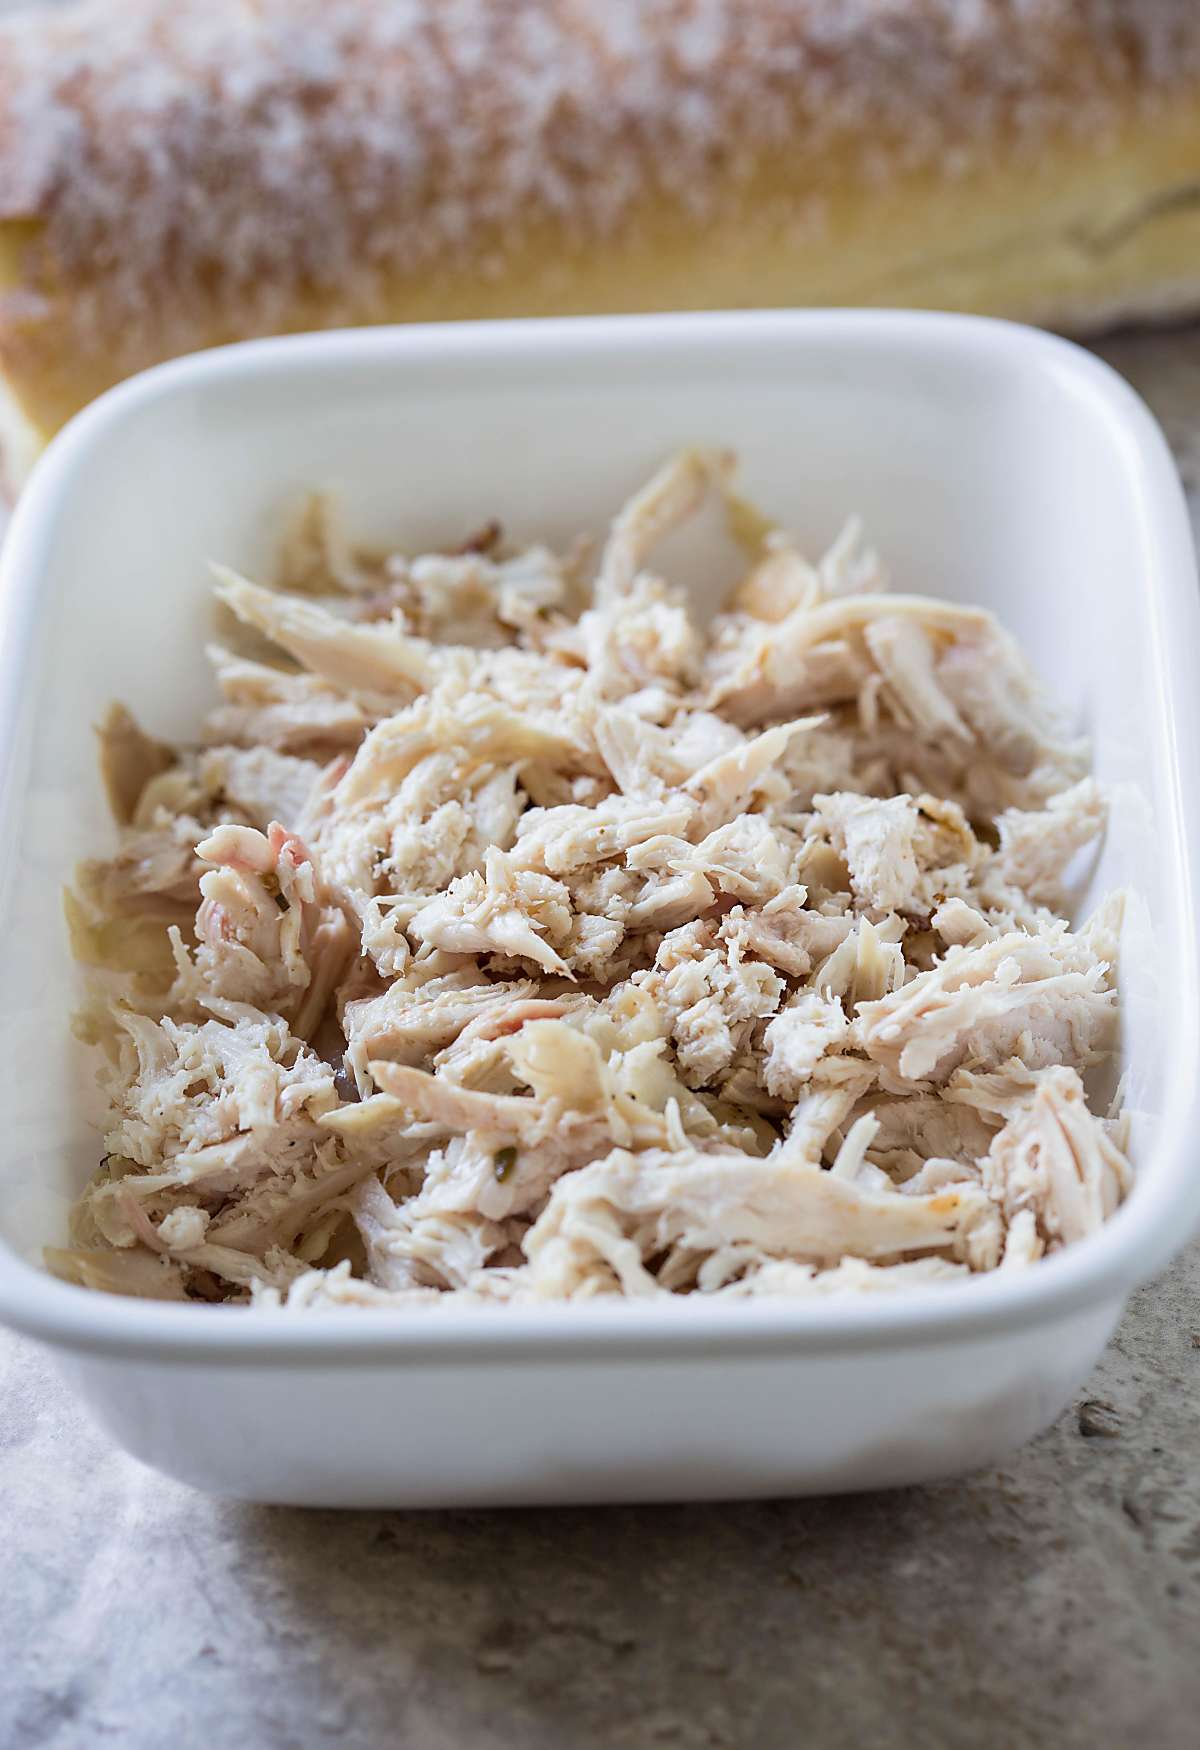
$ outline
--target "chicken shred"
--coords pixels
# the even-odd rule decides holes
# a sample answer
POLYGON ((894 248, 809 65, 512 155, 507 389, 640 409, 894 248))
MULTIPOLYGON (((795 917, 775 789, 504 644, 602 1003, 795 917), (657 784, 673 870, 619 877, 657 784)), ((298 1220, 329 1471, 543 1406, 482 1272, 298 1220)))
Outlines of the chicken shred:
POLYGON ((207 650, 221 696, 189 747, 169 747, 115 705, 99 731, 102 769, 120 836, 114 853, 84 864, 66 901, 72 943, 94 982, 76 1028, 95 1051, 108 1106, 102 1165, 78 1205, 70 1245, 46 1250, 47 1268, 86 1287, 143 1297, 301 1308, 463 1306, 691 1293, 724 1297, 900 1292, 1023 1267, 1094 1232, 1130 1190, 1124 1121, 1092 1113, 1082 1077, 1115 1050, 1120 895, 1078 929, 1065 918, 1066 882, 1104 830, 1105 800, 1010 639, 983 610, 892 592, 855 519, 817 563, 731 491, 732 457, 695 449, 670 460, 617 514, 581 607, 581 553, 510 547, 494 522, 445 552, 408 556, 357 551, 326 505, 311 501, 286 545, 277 588, 218 573, 224 641, 207 650), (651 568, 658 544, 715 495, 751 553, 750 566, 706 629, 690 618, 686 591, 651 568))

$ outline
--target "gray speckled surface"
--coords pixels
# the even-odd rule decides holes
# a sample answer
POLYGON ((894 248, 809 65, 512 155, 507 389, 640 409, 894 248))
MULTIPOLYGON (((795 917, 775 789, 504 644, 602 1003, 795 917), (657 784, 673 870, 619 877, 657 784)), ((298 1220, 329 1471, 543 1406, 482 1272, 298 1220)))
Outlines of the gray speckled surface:
MULTIPOLYGON (((1200 1247, 1194 1246, 1161 1281, 1142 1292, 1076 1406, 1006 1465, 959 1482, 894 1494, 797 1503, 415 1515, 322 1513, 216 1504, 129 1461, 90 1426, 35 1348, 0 1333, 0 1747, 57 1750, 112 1742, 129 1750, 410 1746, 425 1750, 591 1750, 591 1746, 836 1750, 881 1745, 1188 1750, 1200 1740, 1200 1247)), ((1116 338, 1101 350, 1141 388, 1165 425, 1200 513, 1200 330, 1116 338)))

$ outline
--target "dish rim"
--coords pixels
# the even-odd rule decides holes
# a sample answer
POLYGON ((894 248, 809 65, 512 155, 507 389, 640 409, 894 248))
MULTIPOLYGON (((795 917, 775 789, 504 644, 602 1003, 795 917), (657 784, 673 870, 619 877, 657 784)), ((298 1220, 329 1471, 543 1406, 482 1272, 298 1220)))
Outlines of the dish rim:
POLYGON ((585 353, 696 352, 739 344, 879 348, 970 364, 987 354, 1004 367, 1052 376, 1087 396, 1124 448, 1138 522, 1150 653, 1159 677, 1155 741, 1169 818, 1162 823, 1175 870, 1173 933, 1177 987, 1167 1094, 1157 1136, 1130 1198, 1095 1235, 1019 1274, 993 1273, 960 1285, 917 1288, 891 1296, 804 1298, 718 1304, 681 1301, 414 1310, 410 1316, 368 1308, 288 1312, 133 1300, 65 1284, 20 1258, 0 1236, 0 1321, 46 1342, 82 1353, 171 1361, 310 1364, 328 1360, 435 1362, 503 1349, 508 1359, 614 1359, 626 1354, 794 1353, 908 1346, 1013 1331, 1123 1297, 1169 1259, 1200 1220, 1200 1172, 1189 1173, 1189 1141, 1200 1115, 1200 1079, 1186 1073, 1200 1058, 1200 963, 1195 916, 1200 897, 1200 798, 1196 773, 1200 746, 1200 694, 1189 673, 1200 650, 1200 601, 1186 503, 1164 435, 1137 393, 1107 364, 1065 339, 998 319, 933 312, 878 310, 803 310, 524 319, 338 330, 249 341, 166 362, 115 387, 75 417, 35 465, 0 552, 0 831, 9 823, 17 793, 15 743, 25 666, 38 618, 38 588, 60 508, 92 454, 118 429, 160 402, 193 397, 213 387, 370 363, 411 361, 427 371, 487 358, 514 361, 585 353))

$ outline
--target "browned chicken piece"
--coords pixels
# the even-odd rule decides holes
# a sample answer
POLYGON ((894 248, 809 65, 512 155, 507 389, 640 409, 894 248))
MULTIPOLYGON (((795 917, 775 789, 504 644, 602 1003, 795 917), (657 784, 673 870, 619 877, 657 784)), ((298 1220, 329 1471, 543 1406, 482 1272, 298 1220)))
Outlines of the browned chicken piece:
POLYGON ((100 747, 100 770, 114 818, 122 825, 127 825, 133 820, 140 799, 149 781, 175 763, 176 755, 170 747, 149 737, 123 705, 114 702, 96 731, 100 747))

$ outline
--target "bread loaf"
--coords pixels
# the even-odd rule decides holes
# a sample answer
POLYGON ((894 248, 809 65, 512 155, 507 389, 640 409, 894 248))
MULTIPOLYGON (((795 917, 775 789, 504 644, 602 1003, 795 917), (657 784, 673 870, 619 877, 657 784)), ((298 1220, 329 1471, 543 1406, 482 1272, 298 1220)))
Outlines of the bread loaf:
POLYGON ((120 377, 170 355, 238 338, 331 325, 538 313, 819 304, 918 305, 996 312, 1077 329, 1200 305, 1200 0, 107 0, 18 15, 0 23, 0 368, 13 432, 33 448, 88 399, 120 377))

